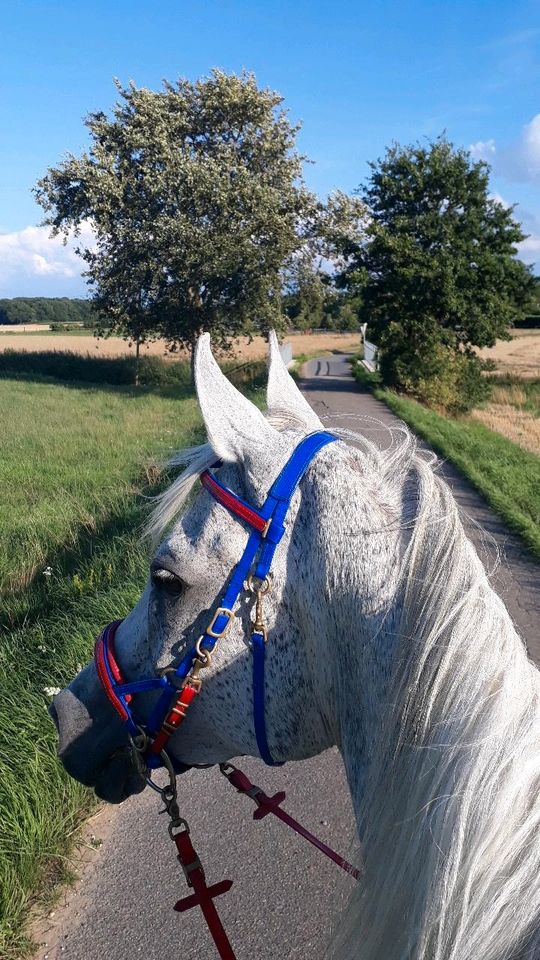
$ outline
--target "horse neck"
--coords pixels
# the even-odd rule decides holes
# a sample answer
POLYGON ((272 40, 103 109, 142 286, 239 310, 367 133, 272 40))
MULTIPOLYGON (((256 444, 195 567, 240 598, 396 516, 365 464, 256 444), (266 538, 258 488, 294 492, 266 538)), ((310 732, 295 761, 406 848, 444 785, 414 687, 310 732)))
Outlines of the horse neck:
POLYGON ((374 642, 393 658, 390 670, 380 651, 366 645, 366 619, 360 616, 362 643, 358 644, 353 630, 343 666, 342 699, 343 756, 348 770, 362 843, 364 877, 355 892, 334 948, 339 960, 478 960, 498 960, 510 956, 528 956, 540 922, 540 750, 540 689, 538 672, 531 663, 503 605, 490 586, 478 557, 464 534, 452 495, 421 460, 414 466, 418 511, 401 564, 393 602, 386 597, 383 621, 374 642), (355 762, 354 743, 365 756, 355 762))

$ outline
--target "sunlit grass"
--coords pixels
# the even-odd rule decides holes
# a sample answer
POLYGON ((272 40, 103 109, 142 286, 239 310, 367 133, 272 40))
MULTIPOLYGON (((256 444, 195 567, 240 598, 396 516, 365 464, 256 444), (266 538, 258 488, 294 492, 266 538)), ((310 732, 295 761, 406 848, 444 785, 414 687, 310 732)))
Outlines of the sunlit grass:
MULTIPOLYGON (((46 711, 53 689, 66 684, 91 656, 95 636, 106 622, 127 614, 138 598, 146 580, 149 557, 138 533, 147 510, 145 496, 164 480, 158 466, 172 451, 203 438, 198 406, 189 391, 189 370, 179 371, 178 380, 170 383, 170 364, 162 372, 166 384, 143 388, 88 383, 92 375, 101 380, 122 369, 83 360, 79 368, 57 365, 64 375, 76 368, 86 382, 53 383, 50 357, 27 364, 19 379, 0 379, 1 446, 0 451, 0 553, 0 719, 0 958, 16 960, 30 950, 25 926, 29 903, 43 891, 43 880, 65 876, 66 857, 78 825, 92 803, 92 794, 66 776, 56 758, 56 733, 46 711), (49 379, 41 382, 45 365, 49 379)), ((243 366, 233 375, 258 400, 257 379, 263 365, 243 366)))

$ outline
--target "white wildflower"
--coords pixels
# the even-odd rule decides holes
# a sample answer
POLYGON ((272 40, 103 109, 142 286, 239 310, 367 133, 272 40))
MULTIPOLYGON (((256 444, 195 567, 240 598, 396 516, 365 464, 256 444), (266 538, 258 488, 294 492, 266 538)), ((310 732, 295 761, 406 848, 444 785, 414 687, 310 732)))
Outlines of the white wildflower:
POLYGON ((46 645, 40 644, 37 646, 37 650, 42 653, 46 653, 47 651, 46 645))
POLYGON ((53 571, 51 566, 47 566, 42 572, 45 577, 49 577, 51 576, 53 571))
POLYGON ((52 698, 59 694, 62 688, 58 687, 44 687, 43 691, 47 697, 52 698))

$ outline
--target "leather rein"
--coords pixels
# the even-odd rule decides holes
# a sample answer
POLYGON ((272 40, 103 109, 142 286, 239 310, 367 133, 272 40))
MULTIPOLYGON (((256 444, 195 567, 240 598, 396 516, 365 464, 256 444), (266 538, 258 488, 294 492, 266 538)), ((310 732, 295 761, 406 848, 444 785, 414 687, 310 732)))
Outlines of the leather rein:
MULTIPOLYGON (((201 672, 209 666, 216 643, 225 637, 231 625, 239 595, 246 585, 255 598, 255 617, 252 622, 251 645, 253 660, 253 713, 255 734, 260 756, 268 766, 282 765, 272 757, 268 742, 265 719, 265 652, 268 636, 263 614, 263 599, 271 588, 271 567, 276 549, 285 532, 284 522, 294 494, 312 460, 323 447, 338 439, 323 430, 309 435, 300 442, 272 485, 261 509, 252 507, 224 485, 207 469, 201 474, 200 481, 211 496, 251 529, 245 548, 206 630, 176 666, 169 666, 152 677, 130 681, 125 681, 115 655, 114 640, 121 619, 106 626, 96 642, 95 661, 99 679, 110 702, 127 727, 130 745, 137 768, 148 784, 159 793, 170 816, 169 832, 177 847, 178 857, 193 894, 177 903, 175 909, 181 911, 200 905, 222 960, 234 960, 234 955, 212 900, 231 888, 232 880, 207 886, 203 869, 191 843, 189 827, 180 815, 177 798, 176 775, 181 767, 168 752, 169 740, 179 729, 202 686, 201 672), (158 698, 147 721, 143 723, 135 712, 133 702, 137 694, 158 691, 158 698), (160 789, 151 778, 152 769, 165 766, 169 774, 169 786, 160 789)), ((257 805, 253 818, 259 820, 271 812, 358 880, 360 872, 283 811, 280 805, 285 798, 283 791, 270 798, 229 762, 220 764, 220 770, 238 791, 251 797, 257 805)))

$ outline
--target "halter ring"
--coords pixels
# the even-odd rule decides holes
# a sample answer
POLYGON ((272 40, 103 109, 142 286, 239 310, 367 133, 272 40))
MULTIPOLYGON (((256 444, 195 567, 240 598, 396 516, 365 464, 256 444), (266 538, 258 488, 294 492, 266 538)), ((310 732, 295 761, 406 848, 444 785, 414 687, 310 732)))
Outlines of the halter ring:
POLYGON ((247 580, 247 588, 253 593, 259 594, 263 596, 270 592, 271 588, 271 575, 269 574, 262 579, 250 574, 247 580), (255 584, 257 580, 258 585, 255 584))

